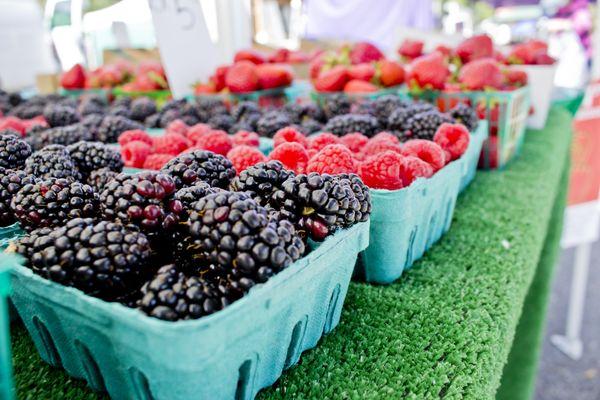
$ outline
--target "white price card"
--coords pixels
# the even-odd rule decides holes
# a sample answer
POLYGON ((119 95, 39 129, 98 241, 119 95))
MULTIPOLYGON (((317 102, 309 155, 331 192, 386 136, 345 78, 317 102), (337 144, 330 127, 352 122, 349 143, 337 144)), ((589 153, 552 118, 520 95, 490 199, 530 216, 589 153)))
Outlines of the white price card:
POLYGON ((198 81, 207 81, 209 77, 216 67, 218 62, 216 45, 211 40, 202 8, 199 0, 148 0, 151 11, 158 44, 162 61, 174 98, 180 98, 193 92, 193 84, 198 81))

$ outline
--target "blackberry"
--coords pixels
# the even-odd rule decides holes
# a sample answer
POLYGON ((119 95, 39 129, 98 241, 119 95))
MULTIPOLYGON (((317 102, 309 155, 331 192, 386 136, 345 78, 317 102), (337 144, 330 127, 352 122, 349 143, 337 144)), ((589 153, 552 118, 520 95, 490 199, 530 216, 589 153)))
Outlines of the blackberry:
POLYGON ((74 162, 65 150, 63 146, 57 147, 49 146, 34 153, 26 160, 24 171, 39 178, 64 178, 74 180, 81 180, 81 175, 77 169, 74 162))
POLYGON ((67 151, 74 162, 77 168, 82 175, 82 179, 86 180, 92 171, 103 168, 107 168, 112 171, 121 172, 124 164, 120 154, 117 150, 106 145, 100 142, 91 142, 81 141, 67 147, 67 151))
POLYGON ((156 113, 157 109, 155 102, 151 99, 147 97, 141 97, 132 101, 130 110, 131 118, 139 122, 144 122, 146 118, 156 113))
POLYGON ((64 126, 47 129, 31 135, 26 138, 34 150, 39 150, 50 144, 54 144, 67 145, 81 141, 93 140, 93 132, 81 124, 73 124, 75 125, 64 126))
POLYGON ((235 177, 231 183, 230 189, 237 192, 244 192, 249 193, 261 206, 267 206, 273 193, 281 188, 281 185, 289 178, 295 176, 294 172, 289 170, 285 169, 282 163, 273 159, 272 161, 262 162, 248 168, 235 177))
POLYGON ((443 123, 453 123, 455 122, 453 118, 447 114, 434 110, 424 112, 414 115, 407 120, 403 140, 413 139, 415 138, 432 140, 438 127, 443 123))
POLYGON ((115 107, 111 107, 108 112, 108 115, 117 116, 121 116, 132 120, 131 113, 128 107, 124 106, 117 106, 115 107))
POLYGON ((395 132, 398 136, 402 136, 403 132, 407 129, 407 122, 410 117, 415 114, 407 108, 397 108, 390 113, 387 119, 387 124, 386 126, 389 131, 395 132))
POLYGON ((234 134, 240 131, 244 131, 253 132, 255 131, 255 127, 254 127, 250 124, 244 121, 240 121, 242 122, 236 122, 230 129, 230 134, 234 134))
POLYGON ((213 116, 208 120, 208 124, 214 129, 218 130, 222 130, 226 132, 229 132, 236 121, 235 122, 234 118, 226 114, 218 114, 213 116))
POLYGON ((365 193, 363 188, 358 189, 357 182, 358 178, 351 175, 333 176, 325 174, 311 173, 298 175, 285 181, 281 189, 272 194, 270 202, 271 207, 280 212, 282 216, 297 224, 304 233, 315 240, 320 241, 341 227, 347 227, 363 220, 370 211, 370 196, 365 193))
POLYGON ((104 143, 115 143, 121 133, 127 130, 142 129, 143 131, 143 125, 138 122, 129 119, 121 116, 105 116, 97 131, 97 140, 104 143))
POLYGON ((188 276, 172 263, 160 268, 154 278, 143 285, 141 291, 141 299, 138 304, 141 311, 152 317, 171 321, 191 319, 196 319, 213 313, 222 309, 241 297, 249 288, 243 286, 243 280, 235 287, 231 289, 226 286, 202 278, 198 276, 188 276))
POLYGON ((236 172, 230 160, 220 155, 208 151, 200 150, 190 152, 181 154, 168 162, 161 168, 161 172, 166 173, 173 177, 178 189, 188 186, 194 185, 197 181, 203 181, 214 187, 227 188, 232 179, 236 176, 236 172))
POLYGON ((97 132, 105 116, 102 114, 90 114, 83 117, 81 121, 81 125, 86 128, 91 132, 93 137, 97 137, 97 132))
POLYGON ((331 95, 326 95, 322 103, 322 108, 327 120, 340 115, 349 114, 351 106, 351 101, 346 95, 342 94, 333 94, 331 95))
POLYGON ((324 122, 326 118, 325 114, 321 108, 314 103, 288 103, 282 108, 290 117, 293 123, 300 124, 307 120, 314 120, 318 122, 324 122))
POLYGON ((105 104, 90 100, 85 100, 80 103, 77 109, 78 113, 83 117, 96 114, 100 115, 104 115, 106 112, 106 106, 105 104))
POLYGON ((144 125, 149 128, 159 128, 160 126, 160 120, 161 114, 157 113, 147 117, 144 121, 144 125))
POLYGON ((311 119, 306 119, 302 121, 301 126, 303 132, 308 135, 322 131, 323 125, 315 120, 311 119))
POLYGON ((181 108, 186 104, 186 100, 184 99, 172 99, 166 102, 165 102, 161 110, 161 111, 176 110, 180 109, 181 108))
POLYGON ((372 210, 371 196, 369 188, 364 183, 358 175, 354 174, 339 174, 334 177, 342 184, 349 186, 353 193, 358 203, 352 202, 352 206, 351 211, 345 214, 344 217, 346 221, 343 225, 345 228, 359 222, 364 222, 368 220, 372 210))
POLYGON ((180 202, 182 207, 182 210, 179 216, 182 221, 186 221, 189 216, 189 210, 193 209, 194 203, 208 194, 217 193, 220 189, 211 187, 208 183, 200 181, 191 186, 180 189, 174 194, 173 199, 180 202))
POLYGON ((380 128, 378 120, 374 117, 370 115, 350 114, 343 115, 337 116, 328 121, 323 128, 323 131, 330 132, 336 135, 341 136, 350 133, 359 132, 368 137, 372 137, 378 132, 380 128))
POLYGON ((200 265, 209 268, 209 275, 237 282, 245 281, 244 286, 250 287, 255 283, 263 283, 271 276, 290 265, 304 254, 305 246, 291 223, 286 220, 277 221, 269 220, 267 210, 244 193, 223 191, 218 193, 207 195, 196 202, 186 224, 182 225, 183 239, 177 242, 176 259, 190 268, 200 265))
POLYGON ((11 209, 22 228, 29 231, 36 228, 46 226, 53 227, 63 225, 67 220, 75 218, 94 217, 98 208, 98 196, 89 185, 71 181, 66 179, 51 178, 24 185, 11 199, 11 209))
POLYGON ((7 168, 20 168, 24 166, 26 160, 32 153, 30 145, 26 142, 16 135, 2 133, 0 136, 0 167, 7 168))
POLYGON ((246 120, 248 118, 253 118, 256 114, 259 118, 261 114, 260 108, 257 103, 250 101, 240 101, 237 105, 233 107, 231 114, 232 117, 238 122, 246 120))
POLYGON ((228 110, 227 107, 223 101, 219 99, 203 98, 198 98, 196 101, 196 109, 201 122, 206 122, 213 116, 223 114, 228 114, 228 110))
POLYGON ((287 114, 279 111, 271 111, 266 113, 260 117, 257 122, 256 130, 259 135, 265 137, 273 137, 278 130, 288 126, 292 124, 291 120, 287 114))
POLYGON ((80 121, 80 116, 74 108, 53 104, 49 104, 44 110, 43 115, 50 127, 55 127, 71 125, 76 123, 80 121))
POLYGON ((130 292, 132 287, 138 286, 153 272, 149 265, 151 250, 149 242, 145 235, 131 227, 126 227, 118 223, 103 221, 96 223, 89 219, 78 218, 68 221, 65 225, 55 229, 42 228, 34 231, 20 240, 17 245, 17 251, 27 258, 27 266, 37 274, 47 279, 69 286, 75 287, 87 293, 106 300, 112 300, 130 292))
POLYGON ((105 219, 138 226, 144 232, 155 237, 162 231, 167 231, 173 228, 179 221, 178 216, 182 208, 180 203, 171 201, 170 197, 176 190, 175 183, 172 177, 164 173, 149 171, 129 175, 125 173, 121 173, 105 184, 104 188, 99 197, 101 205, 100 207, 102 215, 105 219))
POLYGON ((474 109, 463 103, 459 103, 453 108, 449 111, 449 115, 456 120, 456 122, 462 123, 471 133, 476 130, 479 122, 479 118, 476 111, 474 109))
POLYGON ((25 185, 35 183, 36 179, 33 175, 28 174, 23 171, 7 169, 0 167, 0 226, 7 226, 16 222, 14 215, 10 207, 10 204, 13 196, 25 185))
POLYGON ((401 100, 398 96, 394 95, 385 95, 372 100, 372 106, 373 114, 378 120, 383 127, 387 122, 388 118, 395 110, 407 108, 407 103, 401 100))
POLYGON ((87 183, 98 193, 101 193, 107 183, 118 175, 118 172, 113 171, 108 168, 101 168, 96 170, 91 171, 87 179, 87 183))
POLYGON ((122 96, 117 98, 112 102, 111 107, 123 107, 130 108, 131 104, 132 104, 133 98, 128 96, 122 96))
POLYGON ((176 109, 168 109, 166 110, 161 110, 160 117, 159 115, 158 127, 163 128, 164 128, 169 125, 169 123, 173 122, 175 120, 180 118, 180 114, 178 110, 176 109))
POLYGON ((15 116, 22 119, 31 119, 41 115, 43 115, 45 106, 42 104, 33 104, 26 102, 15 107, 10 110, 9 115, 15 116))

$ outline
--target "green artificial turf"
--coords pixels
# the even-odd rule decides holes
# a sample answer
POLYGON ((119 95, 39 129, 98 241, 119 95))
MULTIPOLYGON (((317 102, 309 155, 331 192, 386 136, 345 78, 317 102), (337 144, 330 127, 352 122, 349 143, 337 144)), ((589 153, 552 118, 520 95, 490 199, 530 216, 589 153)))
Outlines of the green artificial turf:
MULTIPOLYGON (((468 399, 491 399, 496 395, 527 294, 543 250, 556 199, 560 197, 562 177, 567 164, 571 119, 565 111, 553 108, 545 131, 528 133, 521 156, 504 171, 480 172, 471 186, 459 199, 452 228, 436 246, 395 284, 390 286, 375 286, 359 283, 351 284, 339 327, 321 341, 317 348, 303 354, 300 364, 285 373, 275 385, 259 394, 259 399, 400 398, 425 399, 433 398, 468 399)), ((48 367, 40 360, 22 326, 17 323, 12 330, 16 385, 20 399, 91 399, 95 397, 85 384, 71 379, 60 370, 48 367)))

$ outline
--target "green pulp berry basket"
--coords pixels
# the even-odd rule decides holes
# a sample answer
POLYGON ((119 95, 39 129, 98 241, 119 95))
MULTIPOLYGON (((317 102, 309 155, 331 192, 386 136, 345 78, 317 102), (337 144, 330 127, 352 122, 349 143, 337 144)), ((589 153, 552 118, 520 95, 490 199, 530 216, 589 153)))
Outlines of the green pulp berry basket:
POLYGON ((409 268, 450 228, 458 195, 474 178, 480 151, 483 143, 487 136, 487 126, 483 120, 477 130, 473 133, 468 147, 463 156, 445 166, 430 178, 416 180, 408 187, 398 190, 371 189, 372 207, 370 230, 370 243, 367 249, 362 253, 354 274, 355 279, 378 284, 389 284, 400 278, 404 270, 409 268))
POLYGON ((260 389, 273 384, 285 370, 297 363, 302 352, 316 346, 321 337, 337 326, 358 253, 368 245, 369 222, 365 222, 337 232, 319 245, 312 246, 312 251, 264 284, 255 286, 247 295, 221 311, 197 320, 169 322, 149 317, 136 310, 88 296, 75 288, 62 286, 36 275, 28 268, 18 265, 12 270, 13 301, 42 358, 53 366, 61 366, 73 377, 86 379, 90 386, 97 391, 107 391, 112 398, 127 400, 252 399, 260 389))
POLYGON ((132 91, 124 90, 120 87, 116 87, 111 91, 115 98, 126 97, 136 98, 141 97, 147 97, 152 99, 160 106, 173 97, 172 96, 171 90, 140 91, 132 91))
POLYGON ((88 95, 97 95, 103 98, 104 100, 109 101, 111 97, 111 90, 109 89, 69 89, 59 88, 59 94, 69 97, 77 98, 88 95))
POLYGON ((11 355, 10 348, 9 324, 10 320, 8 310, 8 297, 10 294, 10 275, 9 273, 10 265, 14 262, 12 258, 2 260, 4 261, 0 265, 0 399, 10 400, 14 398, 12 379, 11 355))
POLYGON ((530 88, 526 86, 512 91, 501 91, 446 92, 434 91, 410 92, 406 90, 404 95, 436 104, 440 110, 447 111, 460 102, 467 104, 475 108, 481 118, 488 122, 489 135, 483 146, 479 164, 479 168, 490 169, 502 169, 515 157, 519 154, 523 142, 530 109, 530 88))

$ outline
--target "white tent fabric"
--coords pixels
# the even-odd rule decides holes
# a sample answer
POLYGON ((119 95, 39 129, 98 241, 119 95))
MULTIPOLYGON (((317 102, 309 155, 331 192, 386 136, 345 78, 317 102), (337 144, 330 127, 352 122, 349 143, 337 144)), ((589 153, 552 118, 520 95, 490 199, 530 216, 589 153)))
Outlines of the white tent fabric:
POLYGON ((306 0, 306 11, 307 21, 305 37, 314 39, 368 40, 385 50, 390 50, 397 42, 395 36, 400 26, 410 27, 422 29, 431 29, 435 26, 431 0, 306 0))

